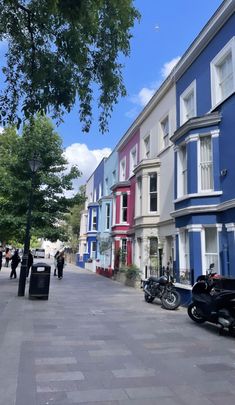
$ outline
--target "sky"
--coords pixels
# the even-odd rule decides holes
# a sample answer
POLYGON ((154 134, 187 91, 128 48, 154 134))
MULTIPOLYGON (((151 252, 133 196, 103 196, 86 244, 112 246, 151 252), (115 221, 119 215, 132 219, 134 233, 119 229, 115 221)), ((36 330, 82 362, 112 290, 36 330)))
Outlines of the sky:
POLYGON ((159 86, 179 59, 187 49, 222 2, 221 0, 134 0, 134 4, 141 14, 141 21, 137 22, 132 30, 131 51, 129 57, 124 59, 123 76, 128 95, 120 100, 114 107, 111 119, 109 121, 109 133, 101 134, 98 130, 98 116, 94 106, 94 120, 89 134, 83 133, 79 121, 79 116, 75 108, 71 113, 64 116, 64 123, 59 125, 56 130, 62 138, 66 156, 70 164, 76 164, 83 173, 82 177, 74 184, 75 188, 85 183, 103 157, 108 155, 128 129, 159 86))
POLYGON ((119 100, 118 104, 114 106, 113 114, 109 122, 109 134, 99 134, 97 117, 95 117, 90 133, 86 134, 82 133, 79 123, 78 114, 74 111, 65 117, 65 122, 56 129, 63 138, 66 156, 71 163, 78 165, 83 174, 82 178, 75 184, 84 184, 103 157, 108 155, 128 129, 159 86, 169 73, 171 69, 187 49, 222 2, 222 0, 135 0, 134 4, 141 14, 141 21, 136 23, 132 31, 131 50, 130 56, 124 60, 125 66, 123 70, 124 81, 127 91, 127 96, 119 100))

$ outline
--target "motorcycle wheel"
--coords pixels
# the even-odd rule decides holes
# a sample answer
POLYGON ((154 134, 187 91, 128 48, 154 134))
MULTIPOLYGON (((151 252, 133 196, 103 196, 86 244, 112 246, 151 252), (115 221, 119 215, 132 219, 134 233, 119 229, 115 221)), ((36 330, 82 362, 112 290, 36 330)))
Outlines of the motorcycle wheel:
POLYGON ((155 298, 151 296, 146 293, 145 293, 144 297, 146 302, 151 303, 152 303, 154 299, 155 298))
POLYGON ((181 302, 181 297, 178 291, 172 290, 170 290, 163 294, 163 295, 161 299, 162 305, 165 309, 170 310, 174 310, 178 308, 181 302))
POLYGON ((196 305, 193 303, 191 303, 188 307, 187 311, 190 318, 195 322, 200 324, 205 322, 205 318, 204 318, 198 313, 196 305))

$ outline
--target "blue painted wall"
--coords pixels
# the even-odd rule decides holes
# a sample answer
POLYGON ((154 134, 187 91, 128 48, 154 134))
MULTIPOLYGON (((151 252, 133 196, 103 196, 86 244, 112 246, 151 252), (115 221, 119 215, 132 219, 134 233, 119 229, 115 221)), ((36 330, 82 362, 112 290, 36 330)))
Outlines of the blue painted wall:
POLYGON ((210 67, 210 63, 213 59, 233 36, 235 36, 235 15, 233 15, 227 22, 219 31, 216 36, 212 40, 184 74, 176 83, 176 97, 177 119, 177 127, 181 126, 180 125, 180 113, 179 104, 180 96, 184 91, 192 82, 196 78, 197 98, 197 116, 203 115, 207 113, 211 110, 211 94, 210 67))

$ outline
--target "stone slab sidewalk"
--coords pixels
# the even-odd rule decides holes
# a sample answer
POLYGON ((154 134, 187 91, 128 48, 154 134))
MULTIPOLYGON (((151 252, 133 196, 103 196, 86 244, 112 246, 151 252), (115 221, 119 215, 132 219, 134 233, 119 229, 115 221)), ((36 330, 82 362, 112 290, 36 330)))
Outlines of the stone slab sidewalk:
POLYGON ((68 264, 64 273, 63 281, 51 276, 49 301, 29 300, 28 296, 17 298, 18 280, 9 280, 9 270, 4 267, 0 273, 0 405, 169 405, 235 405, 235 339, 228 336, 219 336, 215 326, 209 325, 196 325, 188 318, 185 307, 173 312, 162 309, 158 303, 145 304, 142 292, 68 264))

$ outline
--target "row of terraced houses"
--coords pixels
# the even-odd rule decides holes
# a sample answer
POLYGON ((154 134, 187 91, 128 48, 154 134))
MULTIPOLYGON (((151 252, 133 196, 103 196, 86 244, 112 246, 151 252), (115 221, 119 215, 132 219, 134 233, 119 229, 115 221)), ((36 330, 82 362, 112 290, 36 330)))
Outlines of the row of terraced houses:
POLYGON ((216 271, 223 275, 235 276, 235 0, 225 0, 217 10, 202 30, 149 102, 122 137, 108 158, 104 158, 87 181, 85 209, 82 213, 77 264, 95 271, 97 267, 105 269, 117 269, 124 264, 138 266, 145 276, 163 267, 169 266, 174 269, 176 280, 180 283, 189 283, 193 271, 195 277, 205 272, 211 263, 215 264, 216 271))

